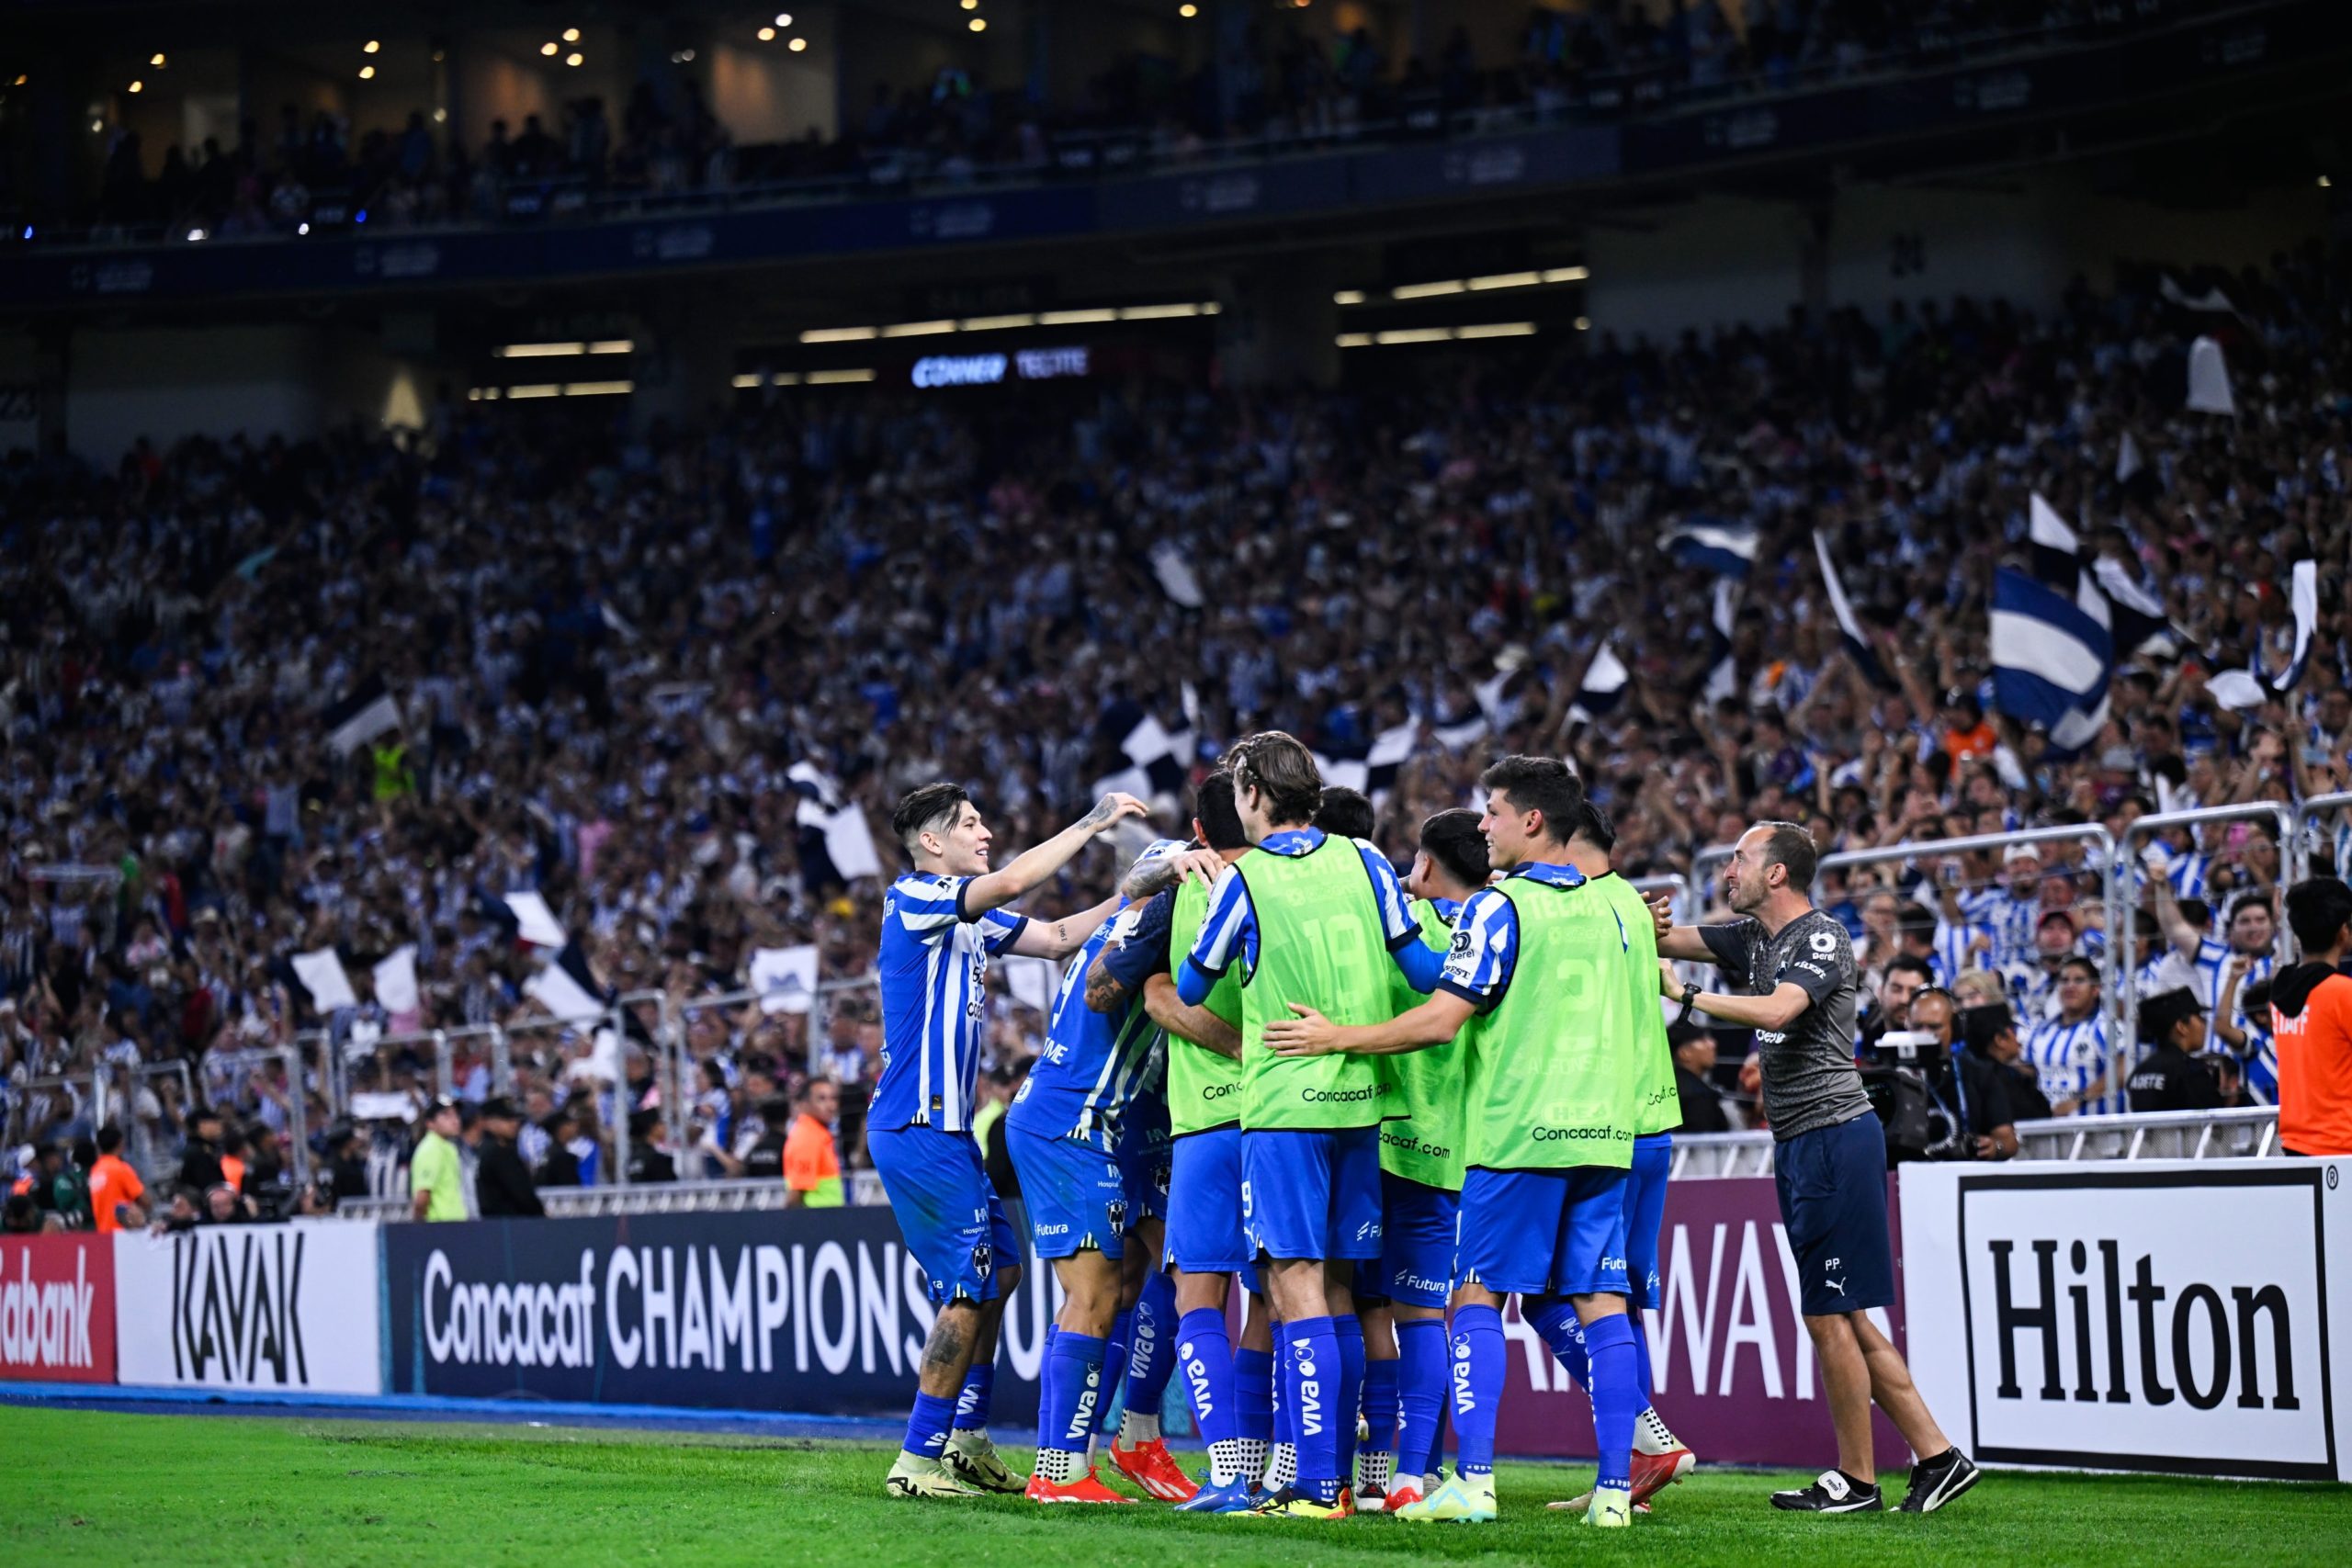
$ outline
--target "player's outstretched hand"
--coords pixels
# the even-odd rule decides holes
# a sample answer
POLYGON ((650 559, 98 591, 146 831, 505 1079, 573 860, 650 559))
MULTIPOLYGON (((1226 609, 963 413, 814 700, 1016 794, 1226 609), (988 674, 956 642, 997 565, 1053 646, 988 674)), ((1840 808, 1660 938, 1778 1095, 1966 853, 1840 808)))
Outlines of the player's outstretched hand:
POLYGON ((1337 1026, 1318 1011, 1304 1004, 1294 1002, 1287 1004, 1295 1017, 1269 1022, 1264 1034, 1265 1044, 1277 1055, 1287 1057, 1304 1057, 1332 1054, 1340 1049, 1337 1026))
POLYGON ((1662 938, 1671 931, 1674 922, 1671 893, 1657 891, 1644 896, 1652 916, 1657 935, 1662 938))
POLYGON ((1145 803, 1133 795, 1119 791, 1105 794, 1081 821, 1081 825, 1099 834, 1124 818, 1146 816, 1149 809, 1145 803))

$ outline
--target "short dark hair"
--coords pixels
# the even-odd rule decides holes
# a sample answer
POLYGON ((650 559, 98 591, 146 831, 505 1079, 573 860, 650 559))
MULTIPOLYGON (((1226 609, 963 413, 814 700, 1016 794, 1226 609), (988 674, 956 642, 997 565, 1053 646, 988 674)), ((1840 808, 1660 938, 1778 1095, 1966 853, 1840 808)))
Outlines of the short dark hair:
POLYGON ((1617 835, 1612 819, 1603 807, 1588 797, 1585 801, 1579 824, 1572 837, 1580 837, 1605 853, 1613 852, 1617 835))
POLYGON ((2094 985, 2098 984, 2100 979, 2098 966, 2093 960, 2080 954, 2072 954, 2064 959, 2059 965, 2059 972, 2062 976, 2067 970, 2079 968, 2088 976, 2094 985))
POLYGON ((1243 850, 1250 846, 1238 812, 1233 775, 1222 767, 1207 774, 1196 787, 1193 815, 1205 836, 1207 848, 1222 852, 1243 850))
POLYGON ((938 781, 909 792, 898 804, 891 819, 892 830, 910 854, 918 851, 920 833, 935 828, 944 817, 950 822, 970 797, 963 786, 948 781, 938 781))
POLYGON ((2229 920, 2233 924, 2238 915, 2250 906, 2260 907, 2276 920, 2276 914, 2271 906, 2267 895, 2257 891, 2250 891, 2240 895, 2232 900, 2228 907, 2229 920))
POLYGON ((1480 774, 1480 787, 1505 795, 1516 808, 1539 812, 1544 818, 1544 832, 1555 842, 1566 845, 1583 823, 1586 800, 1581 782, 1563 760, 1516 753, 1498 760, 1480 774))
POLYGON ((1787 869, 1790 886, 1809 895, 1817 872, 1818 852, 1810 832, 1799 824, 1783 820, 1763 820, 1753 826, 1769 830, 1762 855, 1762 866, 1781 865, 1787 869))
POLYGON ((2305 956, 2334 947, 2347 922, 2352 920, 2352 886, 2336 876, 2314 876, 2299 883, 2289 889, 2284 899, 2290 926, 2305 956))
POLYGON ((2211 904, 2200 898, 2188 897, 2177 899, 2177 908, 2182 919, 2189 925, 2201 928, 2211 925, 2213 913, 2211 904))
POLYGON ((123 1145, 124 1134, 119 1123, 110 1122, 100 1128, 96 1135, 96 1147, 101 1156, 115 1154, 123 1145))
POLYGON ((1373 837, 1376 823, 1376 815, 1371 800, 1362 792, 1348 786, 1326 786, 1322 794, 1322 801, 1313 819, 1313 825, 1328 834, 1355 840, 1367 840, 1373 837))
POLYGON ((2006 1003, 1995 1002, 1969 1009, 1959 1015, 1965 1044, 1970 1050, 1984 1053, 2002 1033, 2015 1027, 2015 1015, 2006 1003))
POLYGON ((1889 976, 1898 971, 1914 974, 1926 982, 1932 983, 1934 978, 1933 967, 1927 960, 1917 955, 1907 953, 1899 953, 1886 964, 1884 974, 1889 976))
POLYGON ((1225 759, 1233 777, 1237 796, 1254 787, 1265 796, 1264 807, 1270 819, 1276 824, 1309 823, 1320 808, 1325 786, 1313 755, 1304 744, 1284 731, 1270 730, 1246 737, 1235 744, 1225 759))
POLYGON ((1465 808, 1453 808, 1435 813, 1423 821, 1419 845, 1451 878, 1474 890, 1487 885, 1490 873, 1486 840, 1478 827, 1480 813, 1465 808))

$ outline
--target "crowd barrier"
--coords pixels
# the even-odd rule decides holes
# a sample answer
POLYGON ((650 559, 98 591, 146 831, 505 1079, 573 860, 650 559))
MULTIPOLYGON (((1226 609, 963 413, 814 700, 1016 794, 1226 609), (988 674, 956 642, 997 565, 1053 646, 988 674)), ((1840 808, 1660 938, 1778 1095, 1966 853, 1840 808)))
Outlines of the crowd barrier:
MULTIPOLYGON (((426 1224, 334 1219, 138 1235, 0 1237, 0 1380, 273 1392, 311 1401, 418 1395, 894 1417, 904 1410, 933 1313, 891 1215, 882 1208, 777 1210, 745 1190, 677 1186, 655 1212, 651 1187, 631 1190, 632 1207, 571 1218, 426 1224)), ((2333 1394, 2333 1367, 2352 1354, 2351 1161, 2274 1158, 2261 1114, 2088 1120, 2074 1158, 1979 1165, 1908 1165, 1888 1178, 1902 1294, 1882 1319, 1948 1427, 1986 1462, 2339 1480, 2349 1431, 2333 1394), (2152 1157, 2188 1146, 2205 1158, 2152 1157)), ((1815 1467, 1835 1458, 1834 1434, 1799 1309, 1796 1265, 1755 1136, 1683 1139, 1687 1160, 1730 1175, 1670 1182, 1660 1238, 1660 1288, 1645 1312, 1659 1411, 1705 1457, 1727 1462, 1815 1467)), ((1513 1308, 1505 1320, 1514 1347, 1499 1434, 1506 1451, 1571 1458, 1591 1452, 1589 1409, 1513 1308)), ((1034 1418, 1039 1362, 1059 1292, 1024 1245, 999 1352, 998 1427, 1016 1434, 1034 1418)), ((1901 1454, 1895 1433, 1881 1429, 1883 1457, 1901 1454)))

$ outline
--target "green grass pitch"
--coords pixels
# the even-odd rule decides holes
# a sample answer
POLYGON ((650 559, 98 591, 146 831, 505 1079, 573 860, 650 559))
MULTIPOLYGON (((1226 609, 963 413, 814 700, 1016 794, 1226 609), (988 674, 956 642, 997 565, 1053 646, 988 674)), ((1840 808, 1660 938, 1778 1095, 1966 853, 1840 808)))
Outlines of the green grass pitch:
POLYGON ((1623 1533, 1589 1531, 1541 1503, 1583 1489, 1589 1468, 1515 1463, 1500 1471, 1501 1521, 1488 1528, 1414 1526, 1374 1517, 1332 1525, 1178 1516, 1160 1506, 1043 1509, 1012 1498, 916 1505, 882 1495, 887 1446, 501 1427, 166 1416, 0 1406, 0 1562, 25 1564, 823 1564, 830 1568, 1077 1568, 1383 1565, 1463 1561, 1491 1568, 1593 1562, 1772 1564, 1772 1568, 1833 1568, 1845 1564, 2130 1564, 2352 1563, 2352 1489, 2167 1478, 1995 1473, 1943 1514, 1815 1517, 1774 1513, 1764 1496, 1784 1475, 1706 1470, 1660 1496, 1656 1512, 1623 1533))

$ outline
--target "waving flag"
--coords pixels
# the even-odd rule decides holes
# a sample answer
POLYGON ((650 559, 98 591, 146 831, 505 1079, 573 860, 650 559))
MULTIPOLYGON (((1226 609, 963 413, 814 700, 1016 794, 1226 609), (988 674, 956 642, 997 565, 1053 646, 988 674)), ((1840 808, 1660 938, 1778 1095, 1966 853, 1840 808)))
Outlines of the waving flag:
POLYGON ((1857 667, 1873 685, 1890 689, 1894 686, 1857 620, 1831 558, 1826 533, 1815 531, 1816 557, 1824 577, 1825 587, 1845 646, 1857 667))
POLYGON ((2290 575, 2290 604, 2295 628, 2295 641, 2288 665, 2273 682, 2273 690, 2283 693, 2292 690, 2301 681, 2307 666, 2314 635, 2317 612, 2316 560, 2305 559, 2294 563, 2290 575))
POLYGON ((2076 596, 2063 595, 2022 571, 2004 567, 1996 574, 1991 622, 1996 706, 2011 717, 2044 728, 2055 748, 2071 752, 2088 743, 2105 723, 2113 658, 2105 596, 2092 584, 2085 584, 2076 596))
POLYGON ((1687 566, 1711 570, 1724 576, 1745 579, 1752 570, 1758 549, 1758 531, 1753 525, 1693 516, 1666 532, 1659 546, 1687 566))

